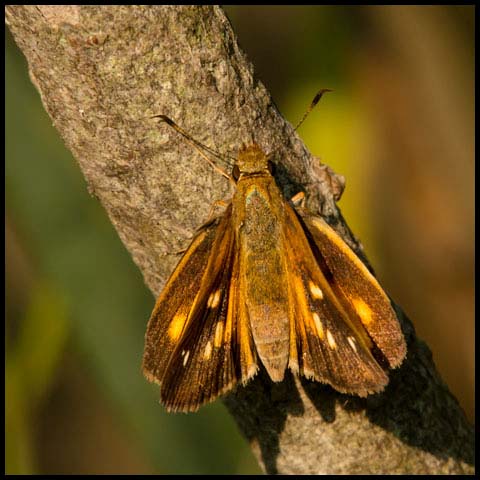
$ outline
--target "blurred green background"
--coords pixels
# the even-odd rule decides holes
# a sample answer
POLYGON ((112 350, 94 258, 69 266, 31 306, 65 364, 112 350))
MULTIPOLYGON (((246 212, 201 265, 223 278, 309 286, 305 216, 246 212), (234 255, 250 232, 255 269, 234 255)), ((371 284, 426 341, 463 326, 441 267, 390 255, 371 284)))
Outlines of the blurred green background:
MULTIPOLYGON (((345 177, 348 185, 339 205, 355 234, 360 238, 382 284, 413 320, 419 336, 428 342, 440 373, 473 422, 474 412, 474 6, 306 6, 233 6, 225 8, 242 45, 285 118, 296 124, 319 87, 333 88, 298 131, 312 152, 345 177)), ((168 415, 157 402, 159 388, 145 382, 140 370, 144 331, 154 300, 98 202, 89 194, 77 164, 63 144, 41 104, 40 98, 29 79, 25 60, 7 30, 6 43, 6 473, 256 473, 260 471, 248 447, 220 401, 192 415, 168 415)))

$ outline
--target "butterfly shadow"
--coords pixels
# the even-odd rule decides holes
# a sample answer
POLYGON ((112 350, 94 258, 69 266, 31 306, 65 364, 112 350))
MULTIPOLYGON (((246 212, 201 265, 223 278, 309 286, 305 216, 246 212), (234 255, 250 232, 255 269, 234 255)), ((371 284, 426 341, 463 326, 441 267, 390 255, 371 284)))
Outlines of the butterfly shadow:
MULTIPOLYGON (((338 406, 349 413, 364 412, 370 422, 390 432, 404 443, 427 452, 442 460, 454 459, 475 466, 475 455, 473 438, 474 432, 466 420, 458 402, 443 382, 436 371, 430 350, 425 343, 419 340, 409 330, 408 353, 401 367, 389 372, 389 383, 383 392, 363 398, 357 396, 338 393, 331 387, 302 378, 301 383, 304 391, 323 419, 332 423, 335 419, 335 408, 338 401, 338 406)), ((408 330, 413 328, 410 323, 408 330)))
MULTIPOLYGON (((271 474, 278 474, 277 461, 280 450, 280 436, 284 429, 288 416, 301 417, 305 411, 304 406, 293 375, 290 370, 286 370, 284 381, 277 383, 272 381, 262 365, 260 371, 253 380, 243 387, 238 387, 234 393, 224 398, 224 402, 236 420, 243 433, 254 448, 259 448, 266 473, 271 474)), ((334 397, 328 395, 323 397, 320 413, 325 422, 330 422, 334 420, 334 397)))
POLYGON ((390 371, 390 382, 382 393, 370 395, 366 398, 338 393, 330 386, 302 378, 297 379, 290 371, 286 371, 284 381, 279 383, 272 382, 263 366, 255 378, 244 387, 238 387, 235 392, 224 398, 224 402, 253 448, 258 448, 267 474, 278 474, 277 461, 280 451, 280 437, 285 428, 288 417, 301 417, 306 413, 303 397, 308 397, 324 423, 333 423, 336 419, 336 407, 350 413, 363 412, 370 422, 390 432, 406 444, 430 453, 441 459, 453 458, 471 465, 475 465, 474 450, 472 446, 473 427, 470 431, 467 422, 459 422, 463 414, 457 400, 453 397, 434 370, 430 351, 426 345, 415 338, 409 344, 407 358, 400 368, 390 371), (465 440, 458 441, 459 436, 465 440))

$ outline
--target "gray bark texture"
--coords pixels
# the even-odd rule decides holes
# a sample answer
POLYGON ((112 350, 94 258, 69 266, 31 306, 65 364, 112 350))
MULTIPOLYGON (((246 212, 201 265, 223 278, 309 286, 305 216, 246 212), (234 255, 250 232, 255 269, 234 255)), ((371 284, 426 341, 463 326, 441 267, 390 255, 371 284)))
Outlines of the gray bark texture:
MULTIPOLYGON (((172 129, 149 118, 157 114, 167 114, 199 141, 224 154, 235 155, 242 143, 257 142, 266 152, 273 152, 277 181, 287 198, 302 189, 307 193, 307 207, 321 213, 364 260, 360 244, 353 238, 335 203, 343 191, 343 179, 312 157, 289 123, 282 118, 264 86, 254 76, 252 67, 238 46, 233 29, 221 8, 214 6, 6 6, 6 22, 27 59, 31 77, 56 128, 79 163, 91 193, 98 197, 153 293, 157 295, 180 257, 173 253, 186 247, 194 232, 206 220, 213 201, 231 196, 229 182, 215 171, 172 129)), ((474 470, 474 436, 462 410, 437 373, 428 347, 417 339, 412 325, 400 308, 396 307, 408 345, 408 356, 400 368, 390 373, 390 382, 385 392, 363 399, 339 394, 329 387, 288 375, 283 383, 273 384, 263 374, 223 399, 267 474, 472 474, 474 470)))

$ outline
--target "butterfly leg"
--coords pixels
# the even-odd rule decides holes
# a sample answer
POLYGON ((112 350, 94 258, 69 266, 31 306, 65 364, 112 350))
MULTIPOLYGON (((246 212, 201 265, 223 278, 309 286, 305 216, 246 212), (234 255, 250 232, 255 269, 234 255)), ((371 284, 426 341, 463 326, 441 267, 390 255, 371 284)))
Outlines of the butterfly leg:
MULTIPOLYGON (((203 229, 206 225, 210 224, 215 217, 214 212, 217 207, 221 207, 224 208, 228 207, 228 202, 221 200, 217 200, 212 203, 207 219, 197 230, 197 232, 203 229)), ((188 249, 188 247, 177 250, 165 252, 163 255, 171 255, 175 256, 184 254, 188 249)))
POLYGON ((214 213, 216 208, 220 207, 225 208, 228 206, 228 202, 226 202, 222 200, 217 200, 212 203, 207 220, 205 223, 209 223, 214 217, 214 213))
POLYGON ((161 254, 165 256, 170 255, 174 256, 183 255, 188 249, 188 247, 179 250, 163 252, 165 253, 161 254))
POLYGON ((298 192, 298 193, 294 195, 291 199, 291 201, 295 207, 299 207, 304 208, 305 206, 305 193, 303 192, 298 192))

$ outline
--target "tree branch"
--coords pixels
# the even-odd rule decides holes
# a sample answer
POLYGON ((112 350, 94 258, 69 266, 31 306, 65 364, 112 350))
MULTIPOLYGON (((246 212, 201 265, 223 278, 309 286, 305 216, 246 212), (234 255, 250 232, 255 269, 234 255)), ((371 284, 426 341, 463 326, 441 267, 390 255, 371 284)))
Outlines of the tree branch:
MULTIPOLYGON (((335 203, 343 188, 342 179, 312 158, 290 125, 279 114, 264 86, 253 76, 253 69, 239 48, 229 22, 220 7, 190 6, 7 6, 6 19, 17 42, 28 60, 30 75, 53 122, 80 165, 91 192, 99 199, 154 294, 158 294, 179 258, 171 253, 185 247, 194 230, 206 220, 212 201, 228 196, 228 184, 173 131, 149 118, 160 113, 171 117, 195 138, 222 153, 234 155, 242 143, 256 142, 273 155, 279 168, 278 183, 288 198, 302 188, 306 191, 311 209, 317 209, 361 256, 361 248, 350 233, 335 203)), ((384 393, 363 399, 339 394, 328 387, 289 375, 282 384, 273 384, 263 375, 223 400, 249 440, 261 465, 269 473, 473 473, 473 431, 457 402, 438 376, 428 347, 416 338, 412 325, 397 306, 408 345, 408 356, 401 368, 390 373, 391 382, 384 393)))

